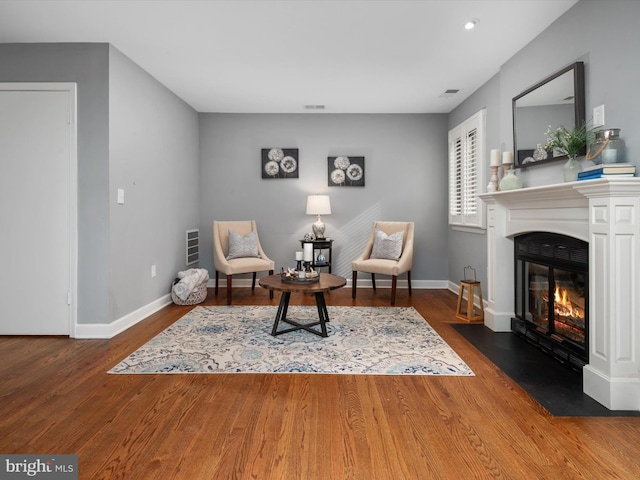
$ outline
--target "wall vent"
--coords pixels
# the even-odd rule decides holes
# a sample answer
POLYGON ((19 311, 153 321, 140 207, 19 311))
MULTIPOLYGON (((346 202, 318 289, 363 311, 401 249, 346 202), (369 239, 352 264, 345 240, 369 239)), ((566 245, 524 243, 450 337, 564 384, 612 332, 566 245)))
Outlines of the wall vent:
POLYGON ((199 229, 186 230, 186 264, 191 265, 199 262, 199 229))

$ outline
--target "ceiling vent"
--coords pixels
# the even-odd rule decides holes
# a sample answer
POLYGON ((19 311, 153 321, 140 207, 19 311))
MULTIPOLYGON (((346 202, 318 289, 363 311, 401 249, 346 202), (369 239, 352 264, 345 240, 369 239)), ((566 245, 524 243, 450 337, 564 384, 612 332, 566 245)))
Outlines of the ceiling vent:
POLYGON ((445 92, 440 95, 440 98, 450 98, 457 94, 460 90, 458 89, 446 89, 445 92))
POLYGON ((307 110, 323 110, 325 109, 325 105, 304 105, 304 109, 307 110))

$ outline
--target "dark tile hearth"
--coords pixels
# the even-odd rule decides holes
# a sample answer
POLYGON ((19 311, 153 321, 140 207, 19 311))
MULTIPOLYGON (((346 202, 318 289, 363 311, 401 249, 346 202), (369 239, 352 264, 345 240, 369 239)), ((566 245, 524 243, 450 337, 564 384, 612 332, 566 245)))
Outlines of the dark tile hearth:
POLYGON ((550 356, 510 332, 494 332, 482 324, 452 324, 451 326, 518 384, 551 413, 556 416, 600 416, 605 417, 628 416, 640 416, 640 411, 611 411, 587 395, 582 392, 582 374, 561 364, 550 356))

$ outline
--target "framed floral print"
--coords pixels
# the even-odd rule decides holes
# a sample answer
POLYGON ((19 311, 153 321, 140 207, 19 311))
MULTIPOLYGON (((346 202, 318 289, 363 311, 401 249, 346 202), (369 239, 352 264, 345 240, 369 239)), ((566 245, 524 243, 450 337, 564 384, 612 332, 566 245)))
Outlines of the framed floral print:
POLYGON ((328 157, 328 186, 342 186, 365 187, 365 157, 357 156, 338 156, 336 157, 328 157))
POLYGON ((291 178, 299 178, 299 150, 288 148, 264 148, 261 152, 261 157, 262 179, 291 178))

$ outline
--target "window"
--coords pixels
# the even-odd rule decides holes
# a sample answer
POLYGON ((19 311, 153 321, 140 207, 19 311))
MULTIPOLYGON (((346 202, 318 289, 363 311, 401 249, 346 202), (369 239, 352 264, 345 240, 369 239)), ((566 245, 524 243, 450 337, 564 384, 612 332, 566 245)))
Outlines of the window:
POLYGON ((484 108, 459 125, 449 131, 449 224, 456 228, 485 229, 484 206, 478 196, 482 191, 482 185, 484 185, 484 165, 485 123, 486 111, 484 108))

